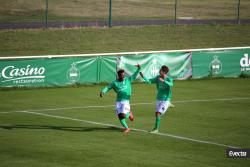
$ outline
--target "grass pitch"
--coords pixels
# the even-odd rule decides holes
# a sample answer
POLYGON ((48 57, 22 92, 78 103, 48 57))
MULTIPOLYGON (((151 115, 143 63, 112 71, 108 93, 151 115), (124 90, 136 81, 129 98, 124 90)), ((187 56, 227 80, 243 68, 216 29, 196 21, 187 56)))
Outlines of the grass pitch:
POLYGON ((27 56, 42 55, 73 54, 96 53, 125 52, 160 50, 190 49, 211 48, 217 48, 238 46, 250 46, 250 25, 181 25, 177 26, 140 26, 104 28, 93 28, 65 29, 33 30, 0 31, 0 57, 9 56, 27 56))
MULTIPOLYGON (((129 127, 147 131, 132 131, 129 135, 124 135, 119 128, 110 125, 120 126, 119 122, 114 113, 114 107, 115 93, 109 92, 101 100, 98 96, 99 91, 103 86, 98 85, 75 88, 61 88, 0 91, 0 163, 1 167, 23 166, 50 167, 85 166, 149 166, 169 166, 173 167, 180 166, 216 166, 220 167, 233 166, 249 166, 249 159, 232 159, 226 158, 225 151, 227 147, 182 139, 173 137, 150 134, 146 132, 152 128, 154 122, 155 98, 156 91, 155 85, 139 84, 132 84, 133 92, 131 102, 131 107, 135 116, 135 122, 128 121, 129 127), (27 111, 25 112, 11 112, 13 111, 27 111), (143 105, 139 103, 148 103, 143 105)), ((171 109, 163 116, 160 129, 161 133, 174 135, 188 138, 244 148, 250 148, 250 78, 240 78, 236 79, 195 80, 181 81, 176 81, 173 90, 173 103, 176 107, 171 109)))

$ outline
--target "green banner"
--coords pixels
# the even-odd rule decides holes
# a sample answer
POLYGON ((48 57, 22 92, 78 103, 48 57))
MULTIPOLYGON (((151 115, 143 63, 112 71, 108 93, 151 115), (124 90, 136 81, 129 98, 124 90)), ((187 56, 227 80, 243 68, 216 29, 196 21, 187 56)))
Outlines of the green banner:
POLYGON ((193 72, 192 77, 195 78, 200 78, 209 76, 214 77, 237 77, 243 74, 250 74, 250 49, 239 49, 235 50, 229 50, 207 51, 198 51, 192 52, 192 66, 193 72))
POLYGON ((3 60, 1 61, 0 68, 1 73, 0 76, 0 81, 1 87, 5 87, 36 86, 64 86, 73 84, 78 83, 91 83, 110 82, 116 78, 116 57, 112 56, 104 56, 102 57, 81 57, 55 58, 33 59, 3 60))
POLYGON ((159 71, 162 65, 164 65, 168 66, 170 70, 169 75, 174 78, 177 79, 186 79, 191 77, 192 75, 191 58, 191 54, 190 52, 184 53, 186 52, 177 52, 173 53, 165 53, 145 54, 131 55, 118 57, 117 61, 118 67, 124 69, 127 74, 131 75, 136 69, 135 65, 138 63, 141 65, 144 76, 148 78, 152 78, 159 74, 159 71))
POLYGON ((140 64, 142 68, 142 71, 147 78, 152 78, 159 74, 159 70, 162 65, 167 65, 170 69, 169 75, 175 79, 183 80, 188 78, 217 77, 237 77, 243 74, 250 75, 250 48, 235 48, 233 49, 227 49, 186 52, 166 52, 142 53, 138 54, 134 53, 130 54, 129 53, 119 56, 113 56, 109 55, 101 56, 95 56, 79 55, 75 57, 65 57, 61 58, 57 57, 49 58, 42 58, 12 59, 0 60, 0 87, 18 87, 22 86, 33 87, 68 86, 66 85, 93 83, 110 82, 116 79, 116 70, 120 68, 124 69, 127 75, 131 75, 136 69, 135 64, 140 64))

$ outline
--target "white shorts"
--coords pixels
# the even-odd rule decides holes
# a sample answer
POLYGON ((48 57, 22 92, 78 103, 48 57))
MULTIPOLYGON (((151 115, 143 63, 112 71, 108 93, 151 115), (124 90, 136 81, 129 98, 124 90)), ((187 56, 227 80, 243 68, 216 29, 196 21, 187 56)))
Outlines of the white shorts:
POLYGON ((123 113, 126 114, 130 112, 130 106, 129 101, 123 101, 119 102, 116 102, 116 115, 121 114, 119 113, 123 113))
POLYGON ((169 106, 170 102, 168 101, 158 101, 157 99, 156 106, 156 112, 159 112, 163 115, 167 110, 169 106))

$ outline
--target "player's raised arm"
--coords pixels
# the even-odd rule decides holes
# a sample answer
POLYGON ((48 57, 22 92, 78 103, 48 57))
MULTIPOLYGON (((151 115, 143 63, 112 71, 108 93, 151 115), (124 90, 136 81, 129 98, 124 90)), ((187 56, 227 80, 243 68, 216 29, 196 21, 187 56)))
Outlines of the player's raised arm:
POLYGON ((135 65, 137 68, 136 72, 130 76, 130 80, 132 81, 135 80, 138 75, 140 71, 141 67, 138 63, 137 65, 135 65))
POLYGON ((151 84, 152 83, 156 83, 157 79, 157 77, 150 79, 146 78, 141 71, 140 73, 139 73, 141 77, 142 77, 145 82, 151 84))

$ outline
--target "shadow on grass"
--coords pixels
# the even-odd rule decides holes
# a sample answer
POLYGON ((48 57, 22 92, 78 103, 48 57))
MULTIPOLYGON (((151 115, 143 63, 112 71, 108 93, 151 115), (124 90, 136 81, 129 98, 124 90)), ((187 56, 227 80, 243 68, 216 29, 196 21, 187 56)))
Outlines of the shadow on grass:
POLYGON ((112 131, 116 132, 121 131, 121 129, 116 127, 79 127, 67 126, 63 126, 45 125, 0 125, 0 128, 9 130, 18 129, 27 129, 44 130, 42 129, 49 130, 59 130, 66 131, 83 132, 90 132, 95 131, 93 132, 99 131, 103 132, 112 131))

